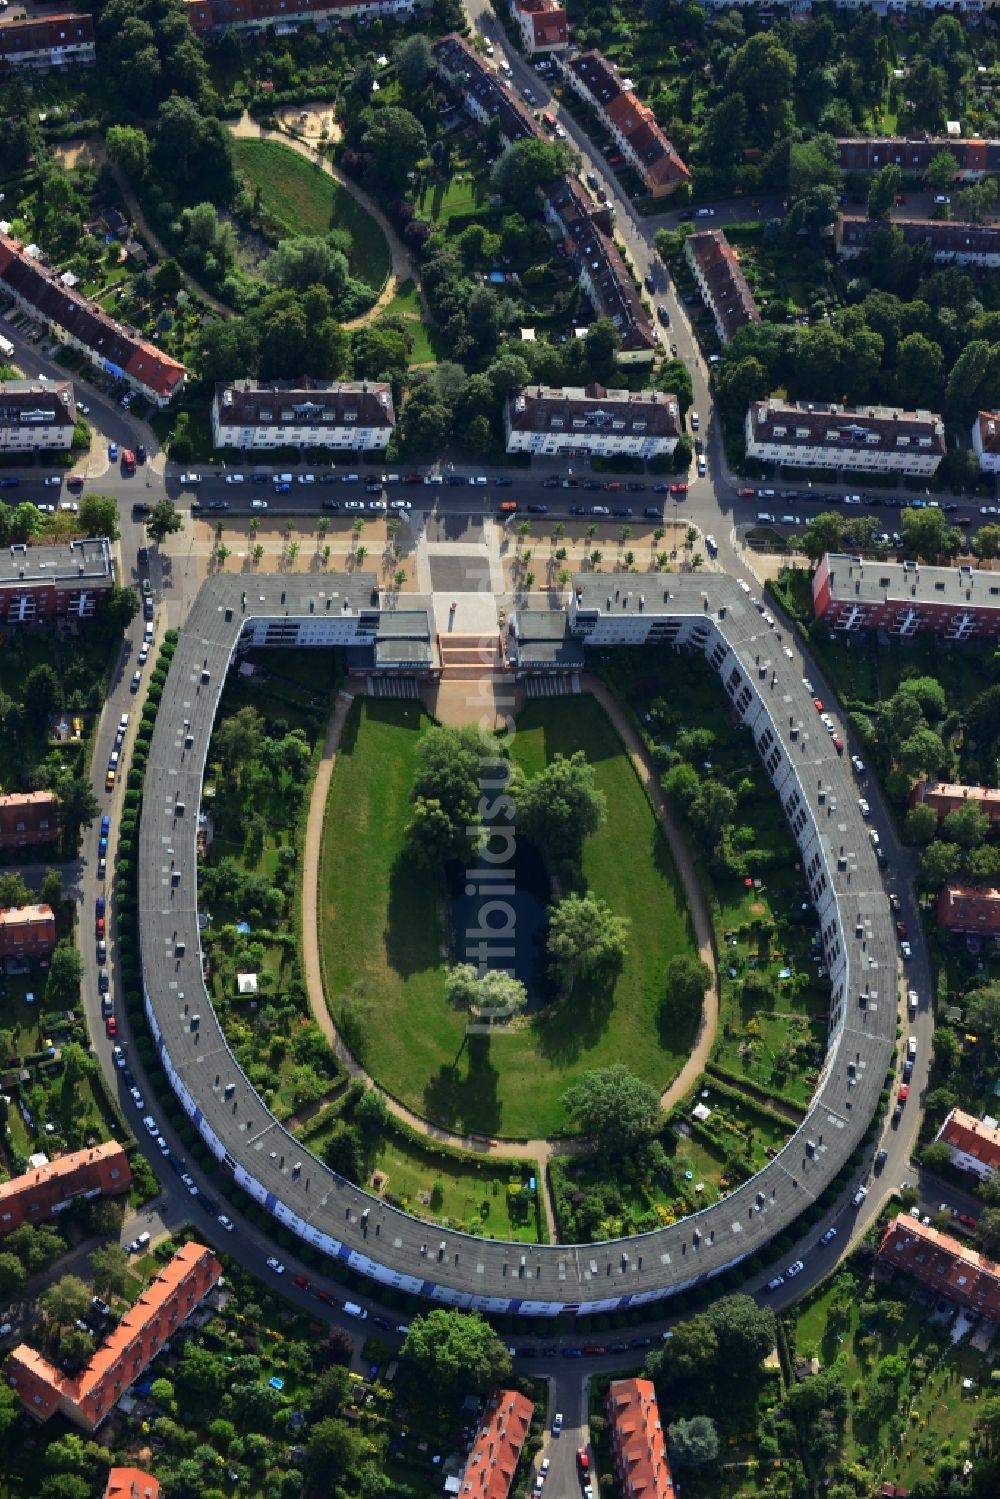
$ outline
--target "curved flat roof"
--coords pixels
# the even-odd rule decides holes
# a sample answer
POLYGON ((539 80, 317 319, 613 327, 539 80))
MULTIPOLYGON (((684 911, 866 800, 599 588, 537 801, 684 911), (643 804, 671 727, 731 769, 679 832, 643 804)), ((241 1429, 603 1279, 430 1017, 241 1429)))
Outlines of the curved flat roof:
POLYGON ((832 983, 829 1042, 818 1088, 803 1124, 761 1172, 727 1197, 676 1224, 632 1238, 578 1245, 529 1245, 473 1237, 408 1216, 339 1177, 273 1118, 231 1054, 205 989, 197 920, 196 822, 207 750, 226 673, 243 639, 301 647, 341 643, 353 585, 337 575, 217 576, 203 585, 178 642, 160 704, 147 764, 140 831, 139 912, 146 1010, 165 1070, 185 1110, 237 1183, 305 1241, 377 1280, 449 1304, 535 1315, 610 1309, 660 1299, 760 1252, 818 1197, 851 1155, 872 1119, 894 1048, 898 1001, 897 956, 893 922, 846 757, 838 757, 795 670, 766 624, 733 579, 720 574, 671 575, 645 609, 669 626, 674 645, 701 649, 754 738, 800 848, 832 983))

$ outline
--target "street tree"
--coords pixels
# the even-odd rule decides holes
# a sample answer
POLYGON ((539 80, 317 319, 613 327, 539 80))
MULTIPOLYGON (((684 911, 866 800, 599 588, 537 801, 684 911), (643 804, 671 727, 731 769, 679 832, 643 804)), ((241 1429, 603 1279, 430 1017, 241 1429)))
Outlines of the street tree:
POLYGON ((681 1419, 669 1425, 667 1432, 671 1462, 677 1467, 691 1467, 702 1466, 715 1460, 719 1451, 719 1440, 715 1425, 711 1418, 705 1415, 697 1415, 688 1419, 681 1419))
POLYGON ((113 497, 94 493, 86 493, 81 497, 79 512, 79 525, 87 537, 105 537, 113 541, 120 536, 118 503, 113 497))
POLYGON ((112 633, 124 633, 140 610, 140 601, 138 593, 134 588, 116 584, 105 593, 101 605, 101 619, 112 633))
POLYGON ((919 845, 926 845, 936 836, 938 827, 938 817, 934 809, 923 802, 908 810, 904 823, 904 834, 908 842, 919 845))
POLYGON ((454 1006, 471 1012, 500 1011, 512 1015, 525 1008, 527 996, 524 984, 512 975, 502 970, 489 969, 480 976, 474 965, 466 963, 453 966, 447 972, 445 980, 445 999, 454 1006))
POLYGON ((572 893, 550 907, 547 952, 552 977, 563 991, 569 993, 578 977, 608 976, 620 967, 626 951, 631 923, 627 917, 616 915, 605 901, 589 893, 582 896, 572 893))
POLYGON ((659 1096, 653 1087, 633 1074, 621 1063, 607 1068, 588 1072, 562 1096, 562 1104, 577 1128, 610 1154, 621 1155, 632 1150, 652 1134, 661 1118, 659 1096))
POLYGON ((935 155, 924 172, 924 180, 928 188, 935 193, 943 193, 957 177, 960 170, 960 164, 954 153, 949 150, 942 150, 935 155))
POLYGON ((594 770, 581 749, 569 757, 558 754, 536 775, 518 780, 515 786, 518 829, 552 860, 578 860, 585 839, 598 831, 606 819, 606 797, 596 786, 594 770))
POLYGON ((878 169, 871 176, 868 195, 868 216, 872 219, 888 219, 900 189, 902 174, 900 166, 890 163, 878 169))
POLYGON ((835 512, 825 511, 818 514, 809 521, 803 533, 802 542, 803 550, 811 562, 817 563, 826 552, 838 552, 842 545, 845 526, 842 517, 835 512))
POLYGON ((161 544, 167 536, 182 530, 183 518, 171 499, 165 496, 154 505, 150 514, 146 520, 146 530, 151 539, 157 544, 161 544))
POLYGON ((504 1382, 510 1375, 510 1357, 504 1344, 485 1320, 477 1314, 436 1308, 425 1315, 414 1317, 401 1349, 400 1358, 412 1387, 435 1401, 470 1392, 483 1393, 504 1382))
POLYGON ((77 1275, 65 1275, 41 1292, 38 1299, 40 1307, 50 1327, 58 1329, 71 1325, 77 1320, 82 1319, 89 1305, 90 1295, 88 1288, 77 1275))
POLYGON ((943 510, 927 508, 922 510, 904 509, 901 516, 901 528, 905 552, 908 556, 919 557, 930 563, 943 563, 960 552, 963 542, 962 534, 958 528, 949 524, 943 510))
POLYGON ((127 1283, 128 1267, 128 1257, 124 1249, 114 1242, 99 1246, 89 1254, 88 1261, 92 1280, 96 1291, 104 1296, 123 1294, 127 1283))
POLYGON ((1000 524, 987 524, 982 526, 971 540, 970 547, 973 553, 980 562, 993 561, 1000 553, 1000 524))
POLYGON ((20 1294, 24 1287, 26 1279, 26 1272, 19 1258, 14 1254, 8 1251, 2 1251, 0 1255, 0 1295, 5 1297, 12 1298, 20 1294))

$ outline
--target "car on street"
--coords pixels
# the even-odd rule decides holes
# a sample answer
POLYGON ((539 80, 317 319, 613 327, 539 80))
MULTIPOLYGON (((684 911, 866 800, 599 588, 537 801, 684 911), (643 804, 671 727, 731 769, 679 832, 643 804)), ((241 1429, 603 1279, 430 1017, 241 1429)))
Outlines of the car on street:
POLYGON ((835 1227, 829 1227, 821 1237, 819 1241, 820 1245, 825 1246, 832 1242, 837 1235, 837 1231, 835 1227))
POLYGON ((978 1219, 971 1214, 964 1212, 958 1212, 957 1221, 964 1226, 971 1229, 975 1229, 978 1225, 978 1219))
POLYGON ((688 492, 688 484, 683 481, 680 481, 669 484, 669 494, 682 496, 688 492))
MULTIPOLYGON (((277 494, 289 493, 291 489, 291 485, 287 482, 281 481, 275 481, 273 485, 273 492, 277 494)), ((256 504, 254 508, 264 508, 256 504)))
POLYGON ((302 1289, 311 1289, 311 1283, 306 1276, 299 1274, 293 1275, 293 1284, 302 1289))
POLYGON ((590 1470, 590 1460, 588 1450, 584 1447, 580 1447, 576 1453, 578 1466, 581 1473, 588 1473, 590 1470))
POLYGON ((769 1291, 774 1291, 781 1287, 785 1283, 785 1279, 783 1275, 779 1275, 768 1281, 766 1289, 769 1291))
POLYGON ((109 1038, 114 1038, 117 1034, 117 1019, 112 1015, 107 1017, 106 1022, 106 1033, 109 1038))
POLYGON ((736 497, 745 498, 754 497, 755 491, 752 486, 741 486, 736 489, 736 497))
POLYGON ((900 941, 900 951, 902 958, 906 961, 910 960, 912 956, 912 951, 910 942, 907 940, 900 941))
POLYGON ((229 485, 241 485, 245 483, 245 476, 242 474, 234 473, 226 474, 225 482, 229 485))
POLYGON ((564 1419, 562 1412, 557 1412, 554 1416, 551 1429, 553 1435, 561 1435, 564 1419))
MULTIPOLYGON (((254 510, 266 510, 268 507, 268 502, 265 498, 259 497, 252 497, 250 504, 250 508, 254 510)), ((328 505, 331 502, 323 502, 328 505)))
POLYGON ((316 475, 312 473, 300 473, 297 477, 297 483, 304 485, 311 485, 316 483, 316 475))
POLYGON ((804 1262, 801 1260, 797 1260, 788 1266, 786 1273, 787 1277, 796 1277, 804 1268, 804 1262))
POLYGON ((654 278, 651 274, 647 274, 644 279, 644 285, 647 292, 652 296, 656 290, 656 283, 654 278))
POLYGON ((909 1091, 909 1087, 908 1083, 902 1083, 899 1088, 898 1098, 900 1103, 905 1104, 908 1098, 909 1091))
POLYGON ((851 762, 855 772, 858 775, 864 775, 865 771, 864 763, 860 757, 856 755, 852 755, 851 762))
POLYGON ((665 305, 659 304, 656 309, 658 319, 662 325, 669 326, 670 322, 670 316, 668 310, 665 305))
POLYGON ((267 1267, 271 1269, 276 1275, 281 1275, 285 1273, 285 1265, 273 1256, 269 1256, 266 1261, 267 1267))
POLYGON ((866 799, 862 797, 858 800, 859 809, 864 818, 868 818, 871 812, 870 805, 866 799))
POLYGON ((142 1252, 150 1243, 150 1236, 149 1232, 143 1232, 134 1239, 129 1245, 129 1252, 134 1254, 142 1252))
POLYGON ((225 1214, 220 1213, 216 1219, 226 1232, 233 1232, 234 1228, 234 1225, 231 1219, 225 1214))
POLYGON ((201 479, 201 474, 193 472, 185 472, 181 474, 180 479, 181 484, 187 486, 200 485, 201 479))
POLYGON ((860 1184, 852 1199, 853 1206, 860 1206, 867 1196, 868 1190, 866 1186, 860 1184))
POLYGON ((119 1069, 124 1068, 125 1064, 125 1055, 122 1047, 116 1044, 112 1049, 112 1056, 114 1064, 119 1069))

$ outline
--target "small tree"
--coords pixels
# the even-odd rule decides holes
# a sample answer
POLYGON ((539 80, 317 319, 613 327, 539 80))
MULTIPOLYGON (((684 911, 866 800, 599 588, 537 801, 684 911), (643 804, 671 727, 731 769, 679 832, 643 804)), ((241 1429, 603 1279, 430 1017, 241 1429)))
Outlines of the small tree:
POLYGON ((687 1467, 701 1466, 716 1460, 719 1450, 719 1441, 714 1423, 709 1416, 699 1415, 686 1420, 679 1420, 668 1427, 668 1440, 671 1460, 678 1467, 687 1467))
POLYGON ((616 915, 604 901, 590 893, 584 896, 572 894, 551 908, 547 946, 551 974, 563 992, 569 992, 578 978, 592 975, 608 976, 620 966, 626 951, 630 926, 628 918, 616 915))
POLYGON ((473 964, 457 964, 447 971, 445 983, 445 998, 456 1007, 478 1012, 494 1011, 510 1017, 525 1007, 527 997, 525 987, 522 982, 503 970, 488 970, 480 976, 473 964))
POLYGON ((157 545, 161 544, 166 537, 181 530, 183 525, 183 517, 169 497, 166 497, 156 503, 146 521, 146 532, 157 545))
POLYGON ((89 1305, 90 1294, 86 1285, 78 1276, 66 1275, 42 1292, 39 1297, 39 1304, 50 1327, 57 1329, 67 1326, 82 1318, 89 1305))

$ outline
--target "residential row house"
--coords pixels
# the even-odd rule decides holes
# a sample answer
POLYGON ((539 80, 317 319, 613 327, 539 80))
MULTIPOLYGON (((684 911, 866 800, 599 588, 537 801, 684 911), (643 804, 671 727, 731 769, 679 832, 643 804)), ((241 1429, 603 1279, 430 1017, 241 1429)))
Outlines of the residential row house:
POLYGON ((989 1116, 979 1119, 956 1106, 948 1114, 934 1138, 949 1148, 952 1162, 959 1169, 975 1174, 981 1179, 991 1177, 1000 1167, 1000 1128, 995 1118, 989 1116))
POLYGON ((59 834, 58 800, 51 790, 0 794, 0 850, 20 849, 48 844, 56 840, 59 834))
POLYGON ((523 51, 529 56, 542 52, 563 52, 569 45, 569 28, 565 8, 556 0, 509 0, 510 15, 518 31, 523 51))
POLYGON ((51 69, 93 65, 95 61, 95 42, 92 16, 85 13, 61 13, 54 15, 0 21, 0 77, 10 71, 21 69, 47 71, 51 69))
POLYGON ((253 452, 284 447, 315 448, 355 452, 385 450, 392 434, 395 419, 391 385, 387 382, 369 381, 321 383, 305 377, 297 381, 260 385, 249 379, 216 385, 211 412, 213 442, 216 448, 233 448, 253 452))
POLYGON ((68 450, 71 446, 76 418, 76 410, 73 386, 70 381, 50 381, 45 383, 29 380, 0 381, 0 454, 68 450))
POLYGON ((42 265, 36 245, 25 246, 8 234, 0 231, 0 292, 6 291, 26 314, 46 325, 56 339, 81 353, 92 366, 129 386, 156 406, 165 408, 182 387, 186 373, 185 367, 144 339, 140 334, 116 322, 96 301, 90 301, 76 290, 75 278, 42 265))
POLYGON ((1000 890, 989 888, 950 886, 940 890, 936 910, 937 923, 942 930, 967 937, 985 939, 1000 937, 1000 890))
POLYGON ((657 122, 652 110, 638 98, 629 78, 621 79, 612 63, 596 49, 561 58, 560 65, 568 84, 595 112, 629 163, 640 176, 648 193, 655 198, 670 196, 681 184, 691 182, 691 172, 657 122))
POLYGON ((191 1241, 177 1252, 94 1354, 81 1373, 69 1376, 24 1342, 14 1348, 5 1366, 5 1378, 33 1419, 43 1423, 58 1411, 72 1424, 89 1433, 97 1430, 121 1398, 220 1279, 222 1267, 209 1248, 191 1241))
POLYGON ((908 1273, 932 1292, 992 1321, 1000 1320, 1000 1267, 996 1262, 955 1238, 939 1231, 910 1215, 900 1214, 885 1228, 876 1256, 882 1264, 908 1273))
POLYGON ((532 1401, 526 1395, 504 1388, 491 1396, 477 1428, 457 1493, 460 1499, 506 1499, 510 1493, 534 1412, 532 1401))
POLYGON ((838 255, 842 258, 852 258, 870 250, 878 234, 890 228, 900 233, 905 244, 911 248, 926 247, 930 259, 937 264, 952 264, 993 269, 1000 264, 1000 225, 967 223, 944 220, 896 220, 889 226, 883 221, 844 215, 837 218, 835 229, 835 241, 838 255))
POLYGON ((887 165, 897 165, 905 175, 922 175, 939 155, 946 152, 956 159, 958 180, 973 181, 988 175, 1000 173, 1000 140, 926 135, 917 137, 870 137, 838 138, 839 165, 843 172, 874 172, 887 165))
POLYGON ((16 543, 0 548, 0 625, 30 624, 58 617, 85 619, 93 616, 102 597, 116 585, 110 541, 103 537, 46 545, 16 543))
POLYGON ((654 1386, 651 1380, 640 1378, 612 1380, 607 1393, 607 1417, 620 1493, 630 1499, 675 1499, 675 1489, 668 1460, 665 1437, 654 1386))
POLYGON ((760 314, 755 299, 743 272, 737 254, 722 230, 704 230, 689 235, 685 243, 685 256, 693 273, 703 300, 713 317, 720 341, 727 344, 739 329, 747 324, 760 322, 760 314))
POLYGON ((0 960, 11 959, 26 961, 49 957, 55 947, 57 938, 54 914, 50 906, 43 904, 33 904, 0 911, 0 960))
POLYGON ((747 457, 780 465, 864 473, 886 473, 929 476, 936 471, 946 450, 943 418, 927 411, 910 412, 883 406, 845 406, 822 402, 790 403, 777 397, 751 403, 746 416, 745 431, 747 457))
POLYGON ((159 1499, 160 1487, 158 1480, 143 1470, 133 1467, 112 1467, 109 1473, 103 1499, 159 1499))
POLYGON ((977 456, 981 472, 996 474, 1000 473, 1000 412, 996 411, 978 413, 971 430, 971 441, 973 450, 977 456))
POLYGON ((656 335, 650 323, 645 307, 611 235, 612 221, 606 208, 592 211, 590 202, 577 181, 567 175, 557 179, 543 191, 545 218, 559 233, 564 247, 576 271, 580 285, 598 316, 608 318, 614 325, 621 339, 615 362, 623 366, 652 362, 658 348, 656 335))
POLYGON ((1000 633, 1000 577, 964 564, 948 567, 932 567, 912 561, 900 563, 864 559, 850 555, 826 553, 815 570, 812 584, 814 613, 834 630, 853 633, 877 629, 904 638, 927 632, 955 642, 976 639, 995 639, 1000 633))
POLYGON ((913 788, 910 799, 911 808, 922 804, 929 807, 937 814, 939 822, 950 813, 972 803, 989 819, 991 829, 1000 824, 1000 790, 986 787, 942 782, 918 781, 913 788))
POLYGON ((0 1184, 0 1237, 7 1235, 26 1223, 37 1224, 57 1216, 79 1198, 94 1199, 104 1196, 117 1196, 129 1190, 131 1175, 126 1152, 120 1144, 112 1141, 63 1155, 0 1184))
POLYGON ((560 388, 535 385, 513 393, 505 406, 506 452, 568 457, 626 455, 646 459, 672 454, 681 432, 677 396, 657 391, 632 392, 595 385, 560 388))
POLYGON ((319 32, 344 21, 381 18, 404 19, 412 17, 421 4, 427 4, 430 0, 184 0, 189 23, 198 36, 205 38, 230 32, 261 33, 270 30, 286 35, 298 30, 302 25, 313 25, 319 32))
MULTIPOLYGON (((598 317, 608 317, 614 324, 621 340, 616 362, 625 365, 651 362, 657 350, 657 341, 640 297, 611 236, 611 216, 605 208, 592 213, 589 200, 577 182, 567 176, 556 179, 544 192, 546 219, 560 234, 584 292, 598 317)), ((462 95, 467 113, 484 126, 495 120, 504 146, 526 139, 543 139, 543 134, 532 113, 465 39, 454 33, 433 44, 432 49, 440 75, 462 95)))

